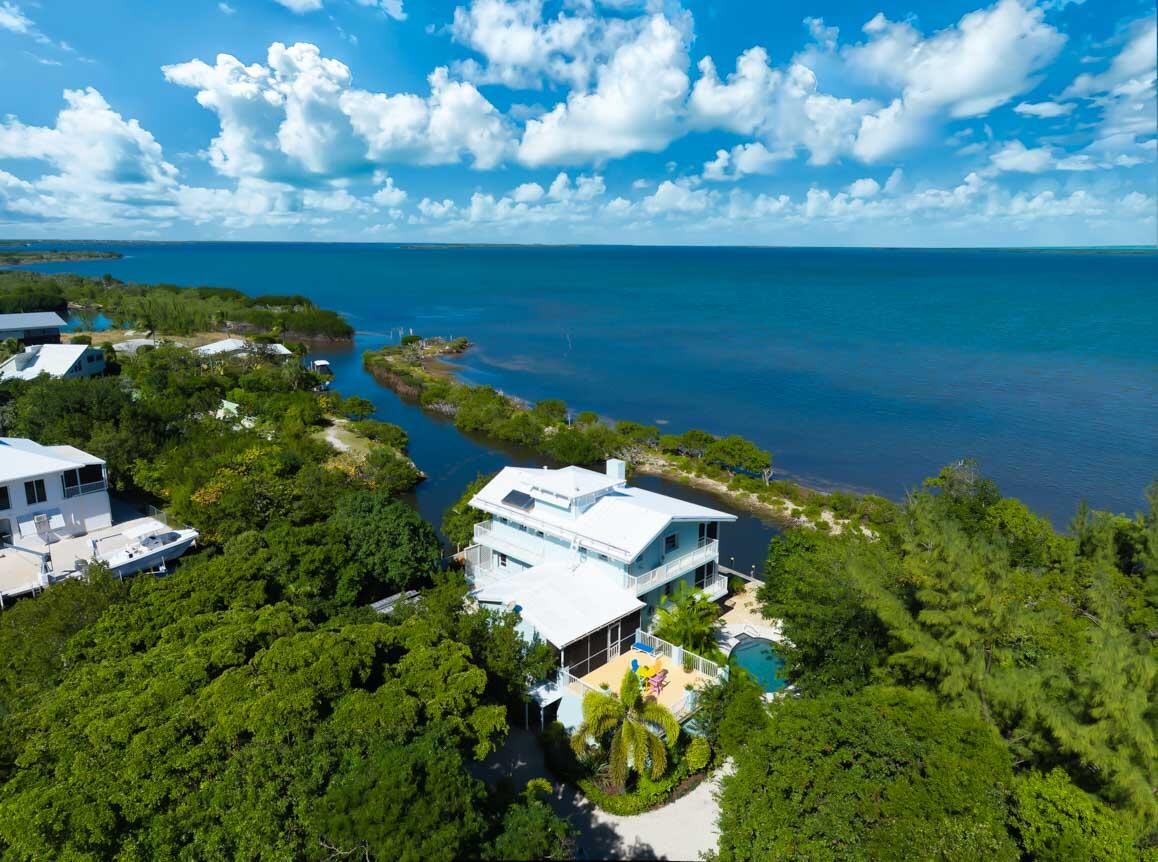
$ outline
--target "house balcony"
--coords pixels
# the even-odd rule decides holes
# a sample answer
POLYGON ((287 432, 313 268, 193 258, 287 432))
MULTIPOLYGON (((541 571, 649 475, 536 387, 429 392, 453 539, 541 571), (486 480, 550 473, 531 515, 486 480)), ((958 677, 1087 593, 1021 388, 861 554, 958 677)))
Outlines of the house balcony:
POLYGON ((532 565, 542 562, 544 555, 544 539, 528 535, 526 536, 510 529, 497 528, 493 521, 487 521, 475 525, 473 535, 474 543, 532 565))
POLYGON ((103 492, 107 490, 107 483, 103 480, 64 487, 64 498, 73 498, 94 493, 103 492))
POLYGON ((668 558, 663 564, 649 571, 639 575, 624 574, 622 584, 624 588, 634 592, 638 597, 708 562, 718 560, 718 544, 717 540, 703 539, 693 548, 678 556, 668 558))

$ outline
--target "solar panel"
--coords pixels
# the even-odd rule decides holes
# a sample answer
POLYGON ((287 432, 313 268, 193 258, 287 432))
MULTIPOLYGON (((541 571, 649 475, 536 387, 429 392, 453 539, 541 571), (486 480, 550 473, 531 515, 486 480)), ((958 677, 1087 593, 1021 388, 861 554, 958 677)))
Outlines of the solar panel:
POLYGON ((530 509, 534 503, 534 499, 529 495, 519 490, 512 490, 502 499, 502 503, 525 511, 530 509))

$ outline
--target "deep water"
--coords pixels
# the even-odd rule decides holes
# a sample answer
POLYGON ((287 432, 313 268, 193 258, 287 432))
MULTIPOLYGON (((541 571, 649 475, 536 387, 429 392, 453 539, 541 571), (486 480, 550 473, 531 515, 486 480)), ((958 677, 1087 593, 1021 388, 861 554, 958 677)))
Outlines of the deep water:
MULTIPOLYGON (((400 331, 469 338, 478 345, 464 358, 463 376, 527 398, 562 397, 572 406, 615 418, 749 436, 773 452, 778 474, 820 487, 845 487, 897 497, 952 460, 971 455, 1009 493, 1063 525, 1083 497, 1097 507, 1132 512, 1142 504, 1142 489, 1158 470, 1158 255, 1083 251, 1016 251, 562 247, 421 247, 332 244, 99 244, 127 258, 37 266, 37 270, 111 274, 125 280, 233 286, 251 293, 301 293, 344 313, 360 332, 354 351, 329 351, 342 391, 372 396, 383 417, 410 430, 414 458, 433 477, 418 494, 428 516, 475 474, 511 460, 535 459, 478 445, 399 401, 360 372, 360 350, 396 340, 400 331)), ((766 532, 736 560, 744 568, 761 556, 766 532)))

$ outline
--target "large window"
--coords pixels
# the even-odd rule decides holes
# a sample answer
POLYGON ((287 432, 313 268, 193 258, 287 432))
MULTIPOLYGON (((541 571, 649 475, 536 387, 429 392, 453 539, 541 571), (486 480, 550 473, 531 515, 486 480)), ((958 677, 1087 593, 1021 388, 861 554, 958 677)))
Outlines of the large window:
POLYGON ((106 486, 102 467, 98 464, 84 466, 76 470, 72 470, 62 473, 62 479, 63 491, 66 498, 105 490, 106 486))
POLYGON ((24 482, 27 504, 32 505, 45 502, 47 497, 44 479, 38 479, 24 482))
POLYGON ((679 545, 679 538, 678 534, 672 534, 664 537, 664 553, 667 554, 671 553, 678 549, 679 545))
POLYGON ((10 519, 5 518, 0 520, 0 546, 6 546, 13 544, 13 537, 10 519))
POLYGON ((7 486, 0 486, 0 511, 7 510, 11 507, 11 503, 9 495, 9 491, 7 486))

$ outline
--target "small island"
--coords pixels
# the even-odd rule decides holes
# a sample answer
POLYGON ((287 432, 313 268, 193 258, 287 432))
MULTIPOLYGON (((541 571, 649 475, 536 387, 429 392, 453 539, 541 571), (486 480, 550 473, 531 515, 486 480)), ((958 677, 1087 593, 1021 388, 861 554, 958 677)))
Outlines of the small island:
POLYGON ((28 248, 12 249, 0 246, 0 266, 16 266, 49 263, 68 262, 90 260, 109 260, 120 259, 124 256, 119 253, 103 251, 64 250, 41 250, 28 248))

